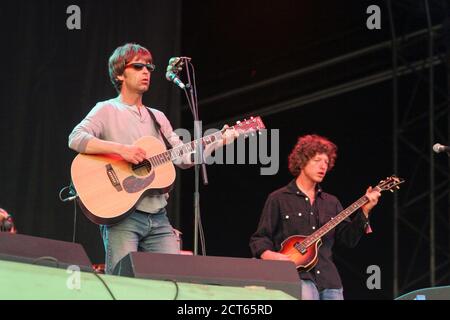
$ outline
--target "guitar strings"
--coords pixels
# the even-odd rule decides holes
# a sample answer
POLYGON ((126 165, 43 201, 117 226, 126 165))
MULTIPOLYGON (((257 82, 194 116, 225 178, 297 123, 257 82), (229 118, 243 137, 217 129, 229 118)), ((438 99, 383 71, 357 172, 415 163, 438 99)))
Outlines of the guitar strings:
MULTIPOLYGON (((216 132, 205 137, 192 141, 181 146, 176 147, 166 151, 158 155, 156 155, 146 159, 135 166, 133 166, 133 170, 137 170, 147 166, 146 160, 147 161, 148 161, 152 167, 155 167, 161 165, 157 163, 157 161, 162 159, 157 157, 162 156, 163 156, 162 160, 163 160, 162 164, 166 163, 172 160, 172 156, 171 153, 176 150, 178 149, 182 149, 187 146, 192 144, 194 142, 200 141, 200 140, 205 143, 202 143, 207 145, 214 141, 210 141, 209 143, 204 140, 209 137, 214 137, 218 134, 216 132), (169 153, 170 155, 170 159, 166 160, 169 153)), ((177 157, 180 157, 184 152, 182 153, 177 153, 177 157)), ((191 145, 191 149, 193 149, 192 147, 191 145)), ((230 128, 234 128, 234 125, 233 127, 230 128)), ((224 131, 226 130, 225 128, 224 131)))
MULTIPOLYGON (((192 144, 194 142, 202 141, 202 144, 206 144, 207 146, 210 142, 211 143, 215 141, 206 142, 206 138, 208 138, 212 137, 217 138, 216 136, 219 131, 222 135, 226 130, 233 129, 235 129, 236 125, 226 128, 202 138, 192 141, 181 146, 176 147, 166 151, 160 154, 146 159, 135 166, 133 166, 133 170, 138 170, 144 167, 146 167, 149 165, 145 162, 148 161, 152 167, 154 167, 159 166, 158 161, 162 159, 157 157, 162 156, 163 156, 163 160, 162 164, 166 163, 172 160, 172 152, 178 149, 182 149, 187 146, 192 144), (167 155, 171 155, 169 159, 166 159, 167 155)), ((184 152, 182 153, 177 153, 177 157, 180 157, 184 152)), ((190 149, 193 149, 192 145, 190 149)))

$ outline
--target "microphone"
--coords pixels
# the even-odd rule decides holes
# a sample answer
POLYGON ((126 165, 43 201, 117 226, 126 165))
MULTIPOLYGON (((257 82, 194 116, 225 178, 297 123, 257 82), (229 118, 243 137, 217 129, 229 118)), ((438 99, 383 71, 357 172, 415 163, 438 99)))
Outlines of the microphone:
MULTIPOLYGON (((181 56, 183 57, 173 57, 169 59, 169 66, 173 68, 176 68, 175 73, 182 70, 182 66, 187 62, 191 61, 191 58, 189 57, 185 57, 181 56)), ((167 70, 169 70, 169 67, 168 68, 167 70)))
POLYGON ((434 146, 433 144, 433 151, 437 153, 445 152, 450 153, 450 147, 448 146, 442 145, 438 143, 437 142, 434 146))
POLYGON ((186 88, 185 87, 185 84, 180 80, 176 74, 177 73, 171 72, 173 71, 168 71, 166 74, 166 79, 171 82, 173 82, 182 89, 186 88))
POLYGON ((186 61, 190 61, 192 59, 189 57, 173 57, 169 59, 169 63, 167 69, 166 75, 166 79, 171 82, 173 82, 182 89, 186 87, 184 83, 180 80, 178 76, 178 72, 182 70, 182 66, 186 61))

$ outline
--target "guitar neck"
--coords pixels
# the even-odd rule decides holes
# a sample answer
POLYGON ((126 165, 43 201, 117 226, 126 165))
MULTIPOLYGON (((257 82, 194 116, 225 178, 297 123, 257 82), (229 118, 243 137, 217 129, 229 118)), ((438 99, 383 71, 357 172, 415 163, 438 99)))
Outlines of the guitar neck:
POLYGON ((264 123, 260 117, 252 117, 243 121, 237 121, 235 125, 218 131, 199 139, 194 140, 188 143, 173 148, 164 152, 155 155, 147 159, 151 164, 154 167, 170 162, 182 157, 186 154, 190 153, 195 152, 200 145, 205 147, 217 141, 222 139, 222 135, 225 131, 229 129, 233 129, 239 132, 248 133, 249 130, 254 131, 258 130, 265 129, 264 123))
POLYGON ((151 165, 155 167, 175 160, 182 157, 183 155, 194 152, 201 142, 203 147, 209 145, 222 138, 222 131, 218 131, 212 134, 211 134, 199 139, 194 140, 188 143, 173 148, 161 153, 155 155, 147 159, 151 164, 151 165))
POLYGON ((316 231, 305 239, 301 244, 303 247, 307 248, 325 235, 352 214, 369 201, 369 199, 364 195, 352 204, 338 214, 316 231))

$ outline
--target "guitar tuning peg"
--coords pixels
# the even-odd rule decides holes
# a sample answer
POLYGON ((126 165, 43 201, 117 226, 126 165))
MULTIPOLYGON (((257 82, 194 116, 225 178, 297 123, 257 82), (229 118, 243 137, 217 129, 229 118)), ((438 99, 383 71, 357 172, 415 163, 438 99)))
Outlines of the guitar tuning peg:
POLYGON ((391 189, 389 191, 393 193, 395 191, 391 189))
POLYGON ((252 120, 255 118, 252 116, 249 118, 252 120))
POLYGON ((242 121, 238 121, 235 123, 239 125, 241 122, 242 121))
POLYGON ((257 133, 260 135, 262 135, 262 132, 260 131, 257 133))

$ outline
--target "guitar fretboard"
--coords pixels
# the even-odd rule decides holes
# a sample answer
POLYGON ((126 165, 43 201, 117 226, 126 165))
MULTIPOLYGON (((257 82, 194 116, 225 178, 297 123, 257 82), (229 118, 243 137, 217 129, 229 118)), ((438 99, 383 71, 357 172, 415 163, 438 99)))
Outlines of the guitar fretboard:
POLYGON ((182 157, 185 154, 194 152, 200 143, 205 147, 222 138, 222 131, 218 131, 202 138, 201 138, 171 149, 159 154, 153 156, 147 159, 153 167, 159 166, 166 163, 170 162, 182 157))
POLYGON ((295 247, 301 252, 305 251, 306 249, 317 241, 343 221, 353 213, 369 201, 365 195, 359 199, 355 202, 342 211, 336 216, 334 217, 320 228, 301 242, 296 244, 295 247))

